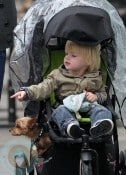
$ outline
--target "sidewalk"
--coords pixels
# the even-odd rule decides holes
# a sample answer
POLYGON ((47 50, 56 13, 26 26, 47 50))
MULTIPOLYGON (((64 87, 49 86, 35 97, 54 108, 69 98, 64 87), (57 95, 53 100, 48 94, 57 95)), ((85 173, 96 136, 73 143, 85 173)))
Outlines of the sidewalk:
POLYGON ((30 142, 31 141, 24 136, 13 136, 10 134, 8 129, 0 129, 0 174, 3 175, 15 175, 15 161, 14 156, 19 149, 24 152, 28 159, 29 159, 30 142))
MULTIPOLYGON (((5 72, 3 85, 3 89, 1 97, 0 106, 0 127, 5 126, 3 125, 7 125, 9 124, 8 121, 9 110, 10 110, 8 106, 9 102, 8 103, 9 99, 8 92, 9 91, 8 87, 9 75, 9 70, 8 59, 6 62, 5 68, 5 72)), ((22 103, 17 101, 16 102, 16 117, 20 117, 23 116, 23 110, 22 103)))

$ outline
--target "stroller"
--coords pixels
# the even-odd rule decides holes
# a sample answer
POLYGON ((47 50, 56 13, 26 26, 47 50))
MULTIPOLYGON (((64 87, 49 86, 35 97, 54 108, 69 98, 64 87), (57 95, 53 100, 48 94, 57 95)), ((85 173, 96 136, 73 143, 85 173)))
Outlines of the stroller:
MULTIPOLYGON (((10 62, 10 68, 12 84, 15 91, 17 91, 19 87, 38 83, 41 79, 41 74, 43 78, 52 70, 62 64, 64 52, 63 51, 67 39, 87 45, 95 45, 100 43, 102 47, 101 56, 102 61, 101 70, 103 76, 103 80, 106 85, 106 89, 108 96, 105 106, 112 112, 114 126, 112 138, 97 141, 91 139, 89 135, 90 121, 89 116, 83 117, 80 121, 80 125, 84 128, 86 132, 83 137, 76 140, 72 139, 65 139, 58 135, 55 127, 51 122, 51 109, 55 99, 53 95, 51 97, 51 101, 33 102, 36 110, 39 108, 39 121, 42 115, 49 119, 49 127, 50 135, 54 143, 53 149, 47 151, 45 155, 42 157, 37 158, 37 163, 35 163, 37 174, 46 175, 57 174, 64 175, 97 175, 106 175, 107 173, 110 175, 122 175, 126 174, 126 154, 125 150, 119 153, 118 135, 116 121, 119 117, 115 111, 117 104, 120 108, 120 102, 117 97, 115 87, 113 83, 115 74, 117 68, 116 53, 116 45, 115 34, 113 30, 110 18, 107 12, 101 8, 89 6, 78 2, 58 11, 52 17, 44 19, 43 15, 38 18, 38 23, 31 23, 35 25, 31 43, 29 45, 29 38, 27 37, 22 40, 16 35, 15 41, 23 45, 25 42, 25 47, 27 51, 20 52, 21 48, 17 51, 13 50, 10 62), (16 59, 23 67, 24 63, 27 56, 28 61, 24 68, 29 67, 25 70, 26 75, 24 78, 24 72, 22 74, 17 67, 14 62, 18 54, 18 59, 16 59), (86 155, 81 157, 82 150, 83 150, 86 155), (39 38, 38 33, 42 33, 39 38), (40 73, 42 68, 42 74, 40 73)), ((26 108, 32 104, 24 104, 26 108)), ((34 7, 38 5, 36 1, 34 7)), ((30 172, 30 174, 34 174, 34 172, 30 172)), ((123 98, 123 105, 125 101, 123 98)), ((47 5, 46 1, 44 5, 47 5)), ((32 160, 32 154, 31 156, 31 162, 32 160)), ((30 11, 27 13, 31 14, 30 11)))

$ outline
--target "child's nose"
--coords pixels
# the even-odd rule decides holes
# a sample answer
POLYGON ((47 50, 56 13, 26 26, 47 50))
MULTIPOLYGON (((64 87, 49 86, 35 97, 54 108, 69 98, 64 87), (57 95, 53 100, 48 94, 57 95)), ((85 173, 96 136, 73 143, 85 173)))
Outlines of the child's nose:
POLYGON ((70 59, 70 55, 66 55, 65 58, 65 59, 69 60, 67 59, 70 59))

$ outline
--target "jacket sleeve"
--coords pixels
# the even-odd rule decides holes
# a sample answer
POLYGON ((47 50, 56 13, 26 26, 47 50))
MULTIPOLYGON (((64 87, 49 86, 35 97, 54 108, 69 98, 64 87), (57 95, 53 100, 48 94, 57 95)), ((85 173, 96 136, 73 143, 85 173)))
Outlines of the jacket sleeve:
MULTIPOLYGON (((92 83, 92 85, 90 84, 87 86, 91 87, 91 91, 95 93, 97 95, 98 99, 97 103, 98 101, 99 104, 103 104, 106 100, 107 98, 106 87, 105 89, 106 85, 103 84, 103 80, 101 74, 97 73, 100 75, 95 76, 97 77, 92 78, 90 83, 92 83)), ((88 81, 87 84, 89 83, 88 81)))
POLYGON ((105 85, 102 85, 100 89, 98 89, 100 90, 95 93, 96 94, 98 98, 98 102, 99 104, 103 104, 106 100, 107 98, 107 94, 105 89, 105 85))
POLYGON ((53 92, 57 87, 57 80, 56 82, 57 72, 59 70, 55 70, 53 71, 49 74, 45 80, 37 85, 32 85, 29 87, 27 87, 29 99, 32 100, 43 100, 47 98, 49 98, 49 97, 52 91, 53 92))
POLYGON ((103 83, 102 75, 98 72, 97 72, 93 75, 94 76, 89 79, 87 79, 87 90, 90 89, 88 90, 96 94, 98 98, 98 101, 96 101, 100 104, 103 104, 106 100, 107 99, 107 95, 106 91, 105 86, 103 83))

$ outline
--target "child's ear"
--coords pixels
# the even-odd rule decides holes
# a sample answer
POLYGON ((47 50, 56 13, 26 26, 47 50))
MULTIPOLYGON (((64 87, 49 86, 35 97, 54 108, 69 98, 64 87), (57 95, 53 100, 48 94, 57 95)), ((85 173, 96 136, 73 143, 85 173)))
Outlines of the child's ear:
POLYGON ((28 128, 31 129, 35 126, 37 122, 37 118, 35 117, 36 118, 31 118, 28 123, 28 128))

